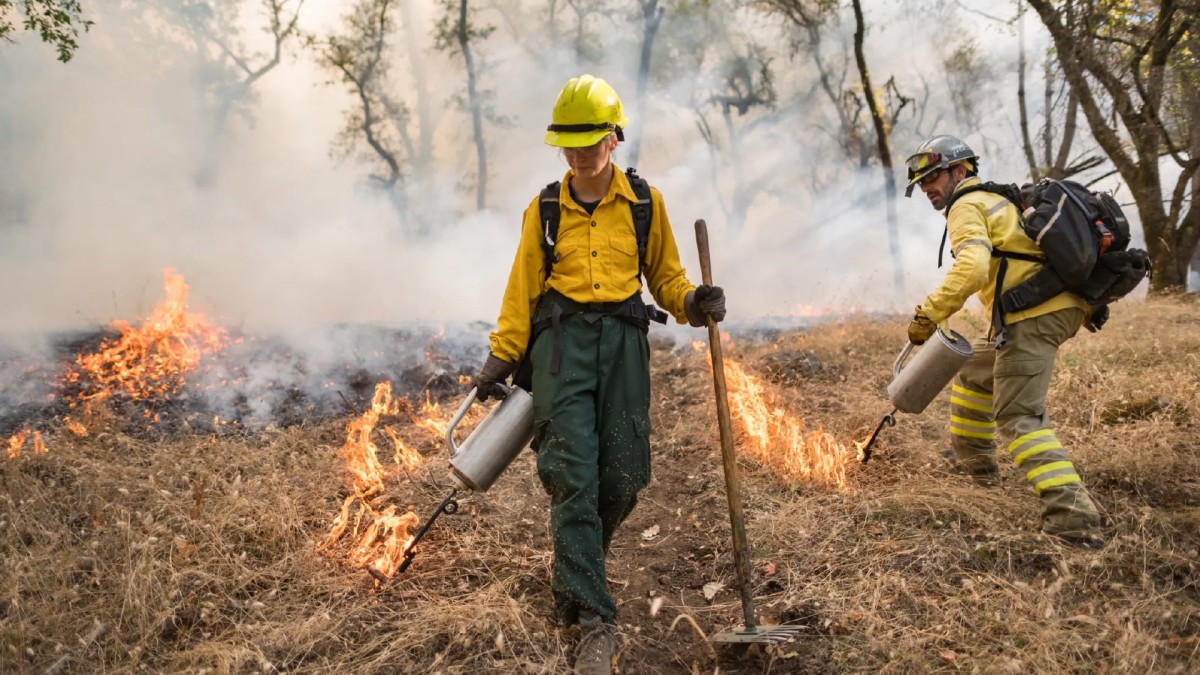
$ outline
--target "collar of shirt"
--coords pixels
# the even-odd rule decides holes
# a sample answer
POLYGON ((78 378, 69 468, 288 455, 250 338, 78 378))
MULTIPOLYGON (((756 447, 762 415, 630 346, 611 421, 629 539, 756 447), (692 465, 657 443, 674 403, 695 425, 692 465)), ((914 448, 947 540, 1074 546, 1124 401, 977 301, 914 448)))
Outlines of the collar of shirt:
MULTIPOLYGON (((602 198, 598 206, 613 200, 618 194, 630 202, 636 202, 637 198, 626 175, 617 165, 613 162, 613 177, 610 183, 607 194, 602 198)), ((569 168, 562 181, 560 188, 560 202, 564 207, 574 209, 587 216, 587 211, 577 203, 570 193, 569 185, 575 171, 569 168)))
MULTIPOLYGON (((977 176, 969 176, 957 184, 952 193, 952 196, 967 187, 980 183, 981 179, 977 176)), ((942 214, 946 220, 949 216, 948 209, 943 209, 942 214)))

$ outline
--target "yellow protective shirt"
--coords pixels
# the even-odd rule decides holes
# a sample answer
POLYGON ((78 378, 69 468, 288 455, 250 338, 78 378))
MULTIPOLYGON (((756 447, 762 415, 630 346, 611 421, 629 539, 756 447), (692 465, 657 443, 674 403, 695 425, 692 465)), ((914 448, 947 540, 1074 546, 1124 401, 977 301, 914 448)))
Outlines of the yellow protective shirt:
MULTIPOLYGON (((1036 245, 1021 229, 1016 208, 1005 197, 984 191, 976 191, 965 195, 955 201, 947 218, 948 240, 954 262, 940 286, 926 297, 919 309, 937 324, 959 311, 971 295, 977 293, 989 318, 992 314, 995 287, 1001 259, 992 257, 993 249, 1040 256, 1041 252, 1036 245)), ((1009 324, 1069 307, 1078 307, 1086 312, 1089 308, 1085 301, 1070 292, 1064 292, 1039 305, 1006 315, 1005 322, 1009 324)), ((1007 290, 1034 274, 1041 266, 1036 263, 1009 258, 1002 290, 1007 290)), ((956 186, 956 192, 981 181, 976 177, 970 177, 956 186)))
MULTIPOLYGON (((496 330, 489 335, 490 349, 495 356, 509 362, 518 362, 528 346, 532 317, 538 299, 547 289, 553 289, 574 301, 584 303, 622 301, 641 291, 638 249, 630 205, 638 200, 625 174, 616 166, 608 192, 591 215, 571 197, 568 186, 574 171, 568 171, 562 182, 559 198, 561 215, 555 252, 559 257, 548 280, 545 273, 538 197, 524 211, 521 237, 504 296, 496 330)), ((645 259, 645 278, 654 301, 682 324, 687 322, 684 306, 687 293, 696 287, 687 280, 661 194, 651 186, 652 217, 645 259)))

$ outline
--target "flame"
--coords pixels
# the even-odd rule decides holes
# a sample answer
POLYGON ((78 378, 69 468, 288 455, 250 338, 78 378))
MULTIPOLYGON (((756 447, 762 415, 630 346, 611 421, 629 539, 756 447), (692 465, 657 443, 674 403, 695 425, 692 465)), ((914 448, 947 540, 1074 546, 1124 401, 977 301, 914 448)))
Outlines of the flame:
POLYGON ((439 403, 431 400, 430 394, 426 390, 426 397, 418 411, 421 416, 410 413, 414 424, 428 431, 439 439, 444 437, 449 427, 449 420, 442 411, 439 403))
MULTIPOLYGON (((377 384, 370 408, 360 416, 347 424, 347 438, 340 451, 353 480, 353 494, 345 499, 328 535, 317 549, 325 549, 332 546, 350 529, 353 539, 347 557, 349 563, 356 567, 370 567, 386 577, 394 575, 413 539, 411 532, 420 522, 411 510, 399 515, 394 503, 380 509, 372 501, 384 492, 387 473, 379 457, 380 449, 371 438, 377 426, 394 447, 393 461, 404 470, 416 469, 422 462, 422 456, 405 442, 391 426, 380 426, 380 421, 387 416, 398 416, 403 409, 412 415, 408 401, 393 396, 392 382, 385 381, 377 384)), ((438 407, 427 400, 423 407, 437 412, 438 407)))
POLYGON ((30 432, 27 428, 12 435, 6 442, 7 450, 7 455, 9 459, 18 459, 22 454, 23 448, 31 436, 33 440, 33 454, 45 454, 47 450, 40 431, 34 431, 30 432))
POLYGON ((86 437, 88 432, 85 425, 68 417, 64 417, 63 420, 69 431, 79 437, 86 437))
POLYGON ((801 318, 819 318, 829 313, 827 309, 813 305, 802 303, 797 303, 790 308, 789 314, 801 318))
POLYGON ((396 515, 396 505, 390 505, 376 516, 350 553, 350 562, 359 567, 369 565, 382 575, 389 578, 395 574, 402 561, 404 555, 414 538, 409 532, 419 524, 419 519, 415 513, 408 511, 402 515, 396 515), (374 552, 381 543, 383 550, 375 557, 374 552))
MULTIPOLYGON (((378 457, 379 450, 370 437, 383 416, 398 414, 404 401, 393 397, 391 381, 377 383, 370 409, 347 425, 347 438, 341 449, 348 471, 353 475, 355 493, 364 500, 384 490, 384 473, 383 466, 378 457)), ((421 457, 417 455, 408 461, 414 466, 419 463, 421 457)), ((394 433, 389 433, 390 438, 397 439, 394 433)), ((397 449, 398 456, 401 450, 398 444, 397 449)))
POLYGON ((394 463, 399 465, 408 470, 415 469, 421 462, 421 455, 412 448, 390 427, 383 427, 384 431, 392 441, 395 447, 393 458, 394 463))
POLYGON ((140 401, 173 394, 185 385, 184 376, 198 367, 203 356, 222 349, 229 338, 225 331, 210 324, 201 316, 186 312, 188 287, 182 275, 169 268, 163 271, 167 296, 137 328, 124 321, 114 321, 113 328, 120 331, 120 337, 103 341, 96 353, 78 355, 74 367, 65 378, 68 383, 87 381, 90 392, 82 396, 86 400, 100 400, 123 393, 140 401))
POLYGON ((22 431, 14 434, 6 441, 7 449, 7 455, 9 459, 15 459, 20 457, 22 449, 24 446, 28 437, 28 432, 22 431))
MULTIPOLYGON (((738 421, 745 432, 745 442, 738 444, 741 451, 763 464, 771 467, 790 481, 804 480, 816 482, 843 490, 847 489, 847 473, 857 454, 823 430, 809 431, 802 420, 788 413, 785 403, 758 378, 746 372, 740 364, 725 357, 724 361, 731 416, 738 421)), ((693 346, 703 348, 704 342, 693 342, 693 346)), ((708 360, 711 369, 711 355, 708 360)))

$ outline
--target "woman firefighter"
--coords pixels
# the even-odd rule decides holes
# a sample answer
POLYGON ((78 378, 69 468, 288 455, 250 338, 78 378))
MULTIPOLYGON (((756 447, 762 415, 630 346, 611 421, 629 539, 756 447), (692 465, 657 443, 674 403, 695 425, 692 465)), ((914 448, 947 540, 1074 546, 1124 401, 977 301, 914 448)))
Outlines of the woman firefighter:
POLYGON ((725 297, 721 287, 692 285, 685 275, 661 194, 632 171, 620 172, 612 159, 627 123, 618 94, 604 80, 584 74, 567 82, 554 106, 545 142, 560 149, 569 169, 561 182, 549 185, 525 210, 520 240, 503 298, 497 329, 489 335, 490 353, 475 379, 479 399, 504 396, 499 384, 511 375, 531 369, 538 476, 551 498, 551 525, 554 553, 551 583, 557 621, 568 626, 578 624, 583 633, 576 655, 576 673, 609 673, 617 644, 612 628, 618 610, 607 588, 605 557, 615 530, 633 509, 650 476, 650 390, 647 331, 650 320, 665 323, 667 314, 642 301, 642 275, 654 300, 680 322, 699 327, 725 317, 725 297))

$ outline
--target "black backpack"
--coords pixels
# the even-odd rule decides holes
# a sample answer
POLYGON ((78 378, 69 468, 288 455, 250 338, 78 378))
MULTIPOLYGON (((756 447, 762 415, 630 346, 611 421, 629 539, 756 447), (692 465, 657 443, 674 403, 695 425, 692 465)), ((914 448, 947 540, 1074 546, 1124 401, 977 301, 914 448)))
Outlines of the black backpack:
POLYGON ((951 198, 946 214, 958 198, 973 191, 986 191, 1005 197, 1018 209, 1022 230, 1037 246, 1043 255, 1039 256, 993 249, 992 256, 1001 258, 992 317, 997 349, 1007 341, 1004 315, 1030 308, 1047 301, 1064 291, 1070 291, 1096 307, 1106 305, 1125 296, 1151 274, 1151 261, 1145 250, 1128 248, 1131 239, 1128 220, 1111 194, 1091 191, 1074 181, 1044 179, 1040 182, 1019 187, 1012 184, 983 183, 965 188, 951 198), (1003 281, 1009 258, 1039 263, 1044 266, 1027 279, 1003 292, 1003 281))

